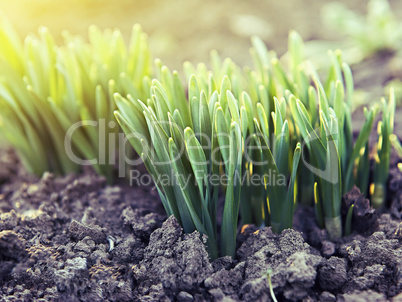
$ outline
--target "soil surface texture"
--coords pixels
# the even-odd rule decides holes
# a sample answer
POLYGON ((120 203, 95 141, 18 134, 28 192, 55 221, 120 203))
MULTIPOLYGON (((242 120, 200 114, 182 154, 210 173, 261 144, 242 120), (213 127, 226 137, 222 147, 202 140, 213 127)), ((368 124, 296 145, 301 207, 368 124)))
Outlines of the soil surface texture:
POLYGON ((344 196, 345 205, 355 204, 355 233, 337 242, 330 242, 325 231, 317 228, 312 209, 299 207, 296 212, 294 230, 286 230, 277 236, 269 227, 259 229, 251 225, 243 227, 238 237, 238 250, 235 259, 225 257, 210 261, 201 236, 197 232, 185 234, 174 217, 166 217, 156 192, 148 187, 131 187, 124 184, 109 186, 104 179, 86 170, 82 174, 59 177, 47 173, 40 179, 27 175, 21 167, 13 151, 0 150, 0 301, 256 301, 271 301, 267 272, 271 270, 272 289, 279 301, 402 301, 402 174, 396 167, 391 169, 389 183, 391 208, 383 213, 378 213, 370 207, 367 201, 356 188, 344 196))

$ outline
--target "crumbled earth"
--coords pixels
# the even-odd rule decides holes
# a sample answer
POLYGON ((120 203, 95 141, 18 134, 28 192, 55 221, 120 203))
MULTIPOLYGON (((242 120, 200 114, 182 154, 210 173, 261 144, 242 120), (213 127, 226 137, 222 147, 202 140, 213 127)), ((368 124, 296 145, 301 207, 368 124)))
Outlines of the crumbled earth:
POLYGON ((400 214, 401 204, 402 172, 392 168, 390 172, 390 203, 393 207, 387 212, 373 215, 363 196, 355 188, 344 197, 344 202, 360 204, 362 210, 356 212, 356 221, 366 214, 371 218, 369 226, 375 225, 371 233, 357 232, 336 242, 329 241, 325 232, 317 227, 309 208, 299 208, 296 213, 294 230, 286 230, 276 235, 268 227, 260 229, 252 225, 244 226, 238 237, 236 258, 224 257, 211 261, 204 245, 206 239, 198 233, 185 234, 175 218, 165 216, 155 191, 145 187, 130 187, 124 184, 109 186, 104 179, 86 170, 82 174, 58 177, 46 172, 41 179, 27 175, 21 168, 12 151, 0 151, 0 158, 15 159, 13 165, 0 165, 0 175, 6 175, 0 187, 0 301, 251 301, 272 301, 267 272, 272 280, 272 289, 278 301, 402 301, 402 226, 400 214))

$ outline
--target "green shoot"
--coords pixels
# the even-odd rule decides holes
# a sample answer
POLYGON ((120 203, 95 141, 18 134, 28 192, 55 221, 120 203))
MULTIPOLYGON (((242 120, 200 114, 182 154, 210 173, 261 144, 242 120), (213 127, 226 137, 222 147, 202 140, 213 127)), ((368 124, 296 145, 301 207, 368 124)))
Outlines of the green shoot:
POLYGON ((349 209, 346 217, 345 230, 345 236, 350 236, 348 235, 352 234, 352 221, 354 205, 352 204, 349 209))
POLYGON ((388 179, 390 161, 391 145, 390 137, 394 130, 395 108, 395 97, 393 91, 391 91, 388 105, 383 98, 382 100, 383 108, 383 118, 378 124, 378 134, 377 153, 375 157, 375 160, 373 176, 373 182, 370 186, 370 193, 372 205, 376 208, 383 208, 386 198, 386 183, 388 179))
POLYGON ((399 158, 402 158, 402 145, 398 138, 395 134, 391 134, 390 137, 390 141, 399 158))
POLYGON ((270 292, 271 297, 274 302, 277 302, 277 300, 273 290, 271 278, 272 273, 272 269, 268 269, 266 273, 267 278, 268 280, 268 284, 270 292))

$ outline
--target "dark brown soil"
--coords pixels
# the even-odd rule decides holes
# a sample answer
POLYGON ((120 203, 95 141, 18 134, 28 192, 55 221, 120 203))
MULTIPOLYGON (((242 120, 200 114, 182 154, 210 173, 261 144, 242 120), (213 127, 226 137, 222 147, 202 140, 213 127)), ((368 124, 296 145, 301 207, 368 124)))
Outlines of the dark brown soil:
POLYGON ((355 221, 359 222, 359 216, 369 214, 369 235, 367 229, 336 242, 329 242, 325 232, 317 228, 311 208, 298 208, 295 219, 295 230, 285 230, 279 235, 273 234, 269 227, 259 230, 253 226, 245 226, 238 238, 238 251, 235 259, 226 257, 210 262, 201 237, 197 232, 186 235, 173 217, 166 218, 156 193, 148 187, 108 186, 105 180, 88 170, 81 174, 57 177, 47 173, 40 179, 25 174, 13 152, 2 150, 0 154, 0 290, 0 301, 271 301, 266 271, 272 269, 272 286, 278 301, 387 301, 402 301, 402 173, 396 168, 391 168, 390 181, 392 209, 379 215, 369 208, 358 191, 353 191, 345 197, 345 202, 353 202, 363 209, 356 212, 355 221))

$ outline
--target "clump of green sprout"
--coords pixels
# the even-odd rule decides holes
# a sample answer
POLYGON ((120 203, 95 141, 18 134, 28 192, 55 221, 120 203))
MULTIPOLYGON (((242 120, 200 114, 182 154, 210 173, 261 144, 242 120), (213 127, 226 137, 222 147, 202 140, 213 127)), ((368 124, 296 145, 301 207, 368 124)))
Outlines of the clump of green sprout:
MULTIPOLYGON (((267 135, 267 121, 262 110, 259 118, 247 118, 247 105, 235 98, 231 90, 231 82, 227 76, 223 77, 220 87, 207 91, 200 89, 200 80, 194 75, 190 76, 188 88, 188 102, 176 72, 171 74, 165 66, 160 68, 161 81, 153 80, 150 89, 153 96, 145 103, 131 97, 123 98, 119 94, 115 95, 118 108, 116 117, 136 151, 140 155, 157 186, 161 199, 168 214, 174 214, 187 232, 197 230, 201 233, 208 235, 208 247, 211 257, 216 258, 218 254, 234 256, 235 252, 238 216, 240 204, 241 198, 243 160, 248 143, 253 144, 260 161, 255 163, 264 166, 263 170, 273 169, 273 173, 287 173, 288 149, 289 134, 286 121, 282 120, 281 114, 277 110, 276 131, 279 137, 272 154, 267 135), (219 246, 217 242, 217 210, 218 194, 220 189, 225 190, 225 200, 219 246), (175 181, 165 185, 158 180, 166 176, 175 181), (246 139, 251 127, 252 131, 251 140, 246 139)), ((286 183, 279 185, 268 185, 264 175, 261 176, 262 185, 271 188, 268 194, 274 204, 272 208, 272 218, 276 232, 292 226, 293 200, 293 189, 301 147, 297 146, 293 162, 294 170, 288 192, 286 183), (278 201, 285 200, 283 204, 278 201)))
MULTIPOLYGON (((304 164, 300 165, 304 181, 299 179, 299 198, 304 198, 308 195, 303 192, 302 188, 311 189, 311 178, 317 178, 314 187, 314 195, 316 203, 317 219, 321 226, 327 225, 328 232, 332 240, 341 236, 340 208, 341 196, 352 188, 354 184, 358 185, 363 192, 367 193, 369 170, 369 147, 368 140, 378 109, 376 105, 370 110, 365 111, 366 121, 354 146, 351 125, 351 117, 353 93, 353 81, 350 69, 346 64, 342 63, 340 52, 330 53, 332 62, 326 83, 323 87, 318 80, 315 71, 311 70, 317 91, 309 85, 306 63, 302 61, 302 42, 296 33, 292 32, 289 37, 289 62, 290 76, 286 76, 282 69, 277 67, 277 78, 281 79, 282 85, 295 95, 288 98, 292 114, 289 118, 295 122, 293 136, 299 141, 303 138, 307 143, 307 155, 311 154, 309 162, 315 162, 314 167, 318 167, 320 171, 325 171, 343 181, 339 182, 326 180, 319 174, 314 173, 304 164), (316 111, 316 102, 318 96, 319 112, 316 111), (318 123, 320 127, 316 134, 315 129, 318 123), (320 200, 324 200, 326 204, 321 205, 320 200), (326 165, 332 161, 333 165, 326 165), (331 143, 336 139, 336 144, 331 143), (296 102, 297 97, 301 100, 296 102)), ((389 166, 389 135, 393 130, 393 115, 395 110, 394 99, 392 92, 388 107, 384 104, 384 124, 388 125, 381 131, 387 133, 380 137, 382 157, 377 159, 378 167, 373 174, 374 179, 380 178, 383 186, 388 175, 387 170, 389 166), (380 173, 387 176, 381 178, 380 173)), ((353 208, 348 211, 346 223, 349 227, 353 208)), ((268 52, 263 49, 257 53, 265 53, 266 59, 268 52)), ((350 233, 350 228, 346 227, 345 233, 350 233)), ((277 64, 276 58, 272 62, 277 64)))
MULTIPOLYGON (((353 93, 353 83, 349 67, 341 61, 340 52, 332 53, 332 63, 325 90, 317 78, 313 76, 316 88, 312 91, 318 96, 318 115, 315 108, 306 109, 303 103, 291 94, 289 100, 291 107, 292 116, 308 148, 313 164, 309 169, 315 176, 314 194, 317 219, 321 226, 325 226, 331 239, 339 238, 342 234, 342 225, 340 213, 342 195, 351 189, 356 182, 356 178, 352 175, 356 160, 360 160, 361 150, 367 146, 376 111, 375 107, 366 114, 366 121, 354 146, 353 142, 351 124, 351 101, 353 93), (347 97, 343 94, 347 86, 347 97), (318 129, 314 128, 318 123, 318 129)), ((368 169, 368 164, 360 166, 368 169)))
MULTIPOLYGON (((296 141, 292 141, 287 116, 287 105, 283 98, 277 99, 276 96, 282 82, 276 80, 271 67, 270 59, 277 60, 276 53, 267 51, 262 41, 255 36, 252 40, 254 46, 251 50, 255 71, 249 68, 241 69, 228 58, 222 61, 216 52, 211 52, 211 62, 212 70, 209 72, 205 64, 200 64, 196 67, 188 63, 184 65, 187 76, 196 75, 204 90, 211 93, 216 85, 214 79, 223 79, 226 75, 232 84, 232 92, 239 103, 242 132, 245 141, 242 164, 242 179, 263 179, 259 182, 247 181, 242 182, 240 209, 242 224, 253 223, 257 225, 271 225, 276 233, 292 227, 295 193, 295 179, 301 151, 296 141), (289 171, 291 175, 288 186, 288 179, 289 171), (269 153, 264 151, 269 149, 269 153)), ((277 71, 282 69, 278 66, 277 71)))
POLYGON ((112 176, 112 165, 108 163, 110 158, 109 145, 116 145, 115 135, 120 129, 114 123, 113 112, 115 107, 113 92, 129 93, 138 98, 143 98, 145 92, 142 86, 143 77, 151 74, 150 56, 145 35, 138 25, 134 26, 130 44, 128 49, 119 30, 107 30, 103 32, 93 25, 89 30, 89 43, 66 32, 63 35, 65 44, 57 46, 53 37, 44 26, 39 29, 38 36, 30 35, 22 42, 8 21, 1 16, 0 37, 1 44, 0 55, 0 127, 5 138, 14 147, 28 171, 40 175, 45 171, 51 171, 61 174, 78 171, 80 167, 79 163, 83 161, 92 165, 98 173, 103 174, 110 180, 112 176), (126 90, 120 90, 123 82, 126 90))
MULTIPOLYGON (((353 142, 351 117, 353 93, 353 81, 350 67, 343 62, 340 51, 330 52, 330 64, 327 78, 323 86, 313 66, 305 62, 302 54, 303 42, 297 33, 291 32, 289 39, 289 69, 285 68, 274 52, 269 52, 262 41, 255 37, 251 51, 254 62, 254 69, 241 69, 229 59, 221 60, 215 51, 211 55, 211 71, 203 63, 195 67, 187 62, 184 66, 189 80, 187 97, 176 72, 172 73, 157 60, 158 78, 146 84, 152 94, 149 100, 136 100, 130 95, 125 98, 120 95, 115 96, 118 108, 116 117, 137 152, 143 159, 157 186, 167 213, 175 215, 186 231, 196 230, 208 235, 208 247, 213 259, 219 255, 234 255, 237 222, 239 210, 243 223, 254 223, 258 225, 270 225, 276 233, 292 226, 295 202, 309 196, 315 203, 318 224, 326 228, 330 238, 335 239, 351 232, 351 222, 353 207, 349 209, 346 221, 341 220, 341 196, 357 184, 364 193, 368 191, 369 159, 369 138, 378 109, 377 105, 365 111, 366 121, 355 143, 353 142), (216 208, 219 190, 226 193, 221 233, 217 234, 216 217, 216 208), (165 185, 157 180, 169 173, 178 181, 173 184, 165 185), (212 184, 207 180, 223 176, 229 181, 225 184, 212 184), (244 179, 258 177, 264 181, 255 183, 237 182, 237 177, 244 179), (285 176, 281 182, 273 181, 268 173, 285 176), (301 142, 305 145, 303 156, 308 155, 300 166, 301 142), (220 235, 221 241, 219 246, 217 240, 220 235), (195 180, 188 183, 183 180, 195 180)), ((392 131, 390 118, 395 109, 391 100, 390 105, 383 107, 387 112, 383 123, 387 125, 382 135, 380 163, 382 168, 389 166, 389 135, 392 131)), ((385 172, 376 168, 374 174, 385 172)))
POLYGON ((316 81, 319 103, 319 128, 316 130, 311 122, 310 115, 300 100, 296 100, 292 95, 290 98, 292 114, 307 146, 312 155, 312 161, 313 165, 309 168, 315 175, 316 182, 314 186, 314 192, 317 220, 321 226, 325 226, 331 239, 341 238, 342 233, 341 210, 341 201, 343 193, 347 192, 356 181, 352 174, 355 165, 355 161, 360 159, 360 150, 366 146, 371 130, 375 113, 374 109, 368 112, 365 124, 354 146, 347 139, 351 133, 350 124, 345 124, 345 120, 349 118, 345 110, 343 94, 343 85, 341 81, 337 80, 333 98, 328 100, 328 97, 320 83, 316 81), (333 108, 329 106, 330 100, 333 105, 333 108), (352 151, 348 152, 349 147, 352 151))
MULTIPOLYGON (((341 197, 356 185, 367 195, 370 168, 369 161, 369 138, 378 109, 377 104, 369 110, 365 109, 365 116, 366 120, 354 144, 352 133, 352 111, 354 88, 352 74, 348 65, 342 61, 341 51, 329 52, 330 64, 327 78, 323 86, 320 81, 318 75, 313 66, 303 59, 303 41, 295 31, 289 34, 288 72, 272 54, 267 51, 263 43, 257 39, 254 43, 257 55, 256 78, 262 82, 264 78, 262 71, 267 74, 266 78, 277 83, 273 89, 278 97, 281 93, 285 99, 290 109, 286 116, 292 126, 290 138, 292 143, 302 142, 307 147, 303 149, 303 163, 299 167, 301 178, 298 182, 299 194, 298 199, 302 202, 309 203, 305 199, 309 197, 308 191, 314 192, 314 196, 317 220, 321 226, 326 228, 331 239, 339 238, 342 234, 341 207, 341 197), (309 83, 314 81, 314 87, 309 83)), ((378 167, 373 172, 373 177, 384 187, 388 175, 390 146, 390 135, 393 131, 393 117, 395 110, 395 101, 392 92, 388 105, 383 100, 383 119, 378 150, 381 159, 377 159, 378 167)), ((350 233, 350 221, 353 211, 352 207, 347 214, 345 233, 350 233)))
POLYGON ((218 253, 216 215, 221 172, 226 176, 226 193, 221 232, 221 254, 234 256, 235 251, 238 213, 240 198, 240 183, 235 179, 241 172, 243 143, 239 113, 238 102, 231 93, 228 79, 224 77, 219 93, 216 89, 210 96, 203 90, 199 90, 198 79, 194 76, 190 77, 188 89, 189 103, 176 72, 172 73, 165 67, 161 67, 161 81, 153 80, 150 88, 152 95, 145 103, 130 96, 126 99, 117 94, 115 96, 118 109, 116 117, 136 151, 141 157, 154 180, 166 211, 169 215, 174 214, 187 233, 196 230, 208 236, 208 249, 212 258, 218 258, 218 253), (164 177, 173 180, 165 184, 157 181, 164 177))
POLYGON ((365 122, 355 142, 352 133, 352 110, 354 87, 351 69, 343 61, 341 51, 329 52, 328 76, 322 81, 313 65, 304 59, 304 42, 296 32, 289 33, 287 65, 257 37, 252 38, 253 67, 240 68, 230 59, 222 60, 216 52, 211 52, 211 71, 202 63, 195 67, 188 62, 183 65, 188 84, 185 90, 177 71, 171 72, 159 59, 155 61, 155 78, 151 79, 152 68, 145 34, 137 24, 134 28, 128 49, 119 31, 107 30, 103 32, 93 26, 89 29, 89 42, 64 32, 64 44, 58 47, 47 29, 41 27, 38 36, 31 35, 22 43, 8 22, 0 18, 0 127, 3 135, 14 147, 28 170, 39 175, 48 170, 62 174, 79 170, 79 164, 72 159, 71 155, 91 162, 97 172, 111 179, 113 165, 99 159, 101 148, 103 160, 111 159, 116 133, 121 129, 112 124, 117 121, 153 179, 167 214, 174 215, 187 233, 197 230, 208 237, 207 247, 212 259, 226 255, 234 256, 239 216, 243 224, 253 223, 259 226, 271 226, 276 233, 293 226, 293 215, 297 201, 307 205, 314 203, 317 221, 333 240, 351 232, 353 205, 349 208, 345 222, 341 218, 341 197, 356 184, 364 194, 369 195, 374 206, 380 208, 384 205, 390 160, 391 144, 401 153, 402 147, 394 134, 395 97, 392 91, 388 103, 382 100, 382 120, 379 124, 374 167, 370 184, 369 138, 379 106, 365 109, 365 122), (225 194, 221 228, 217 226, 219 196, 225 194), (103 133, 97 130, 103 120, 103 133))

